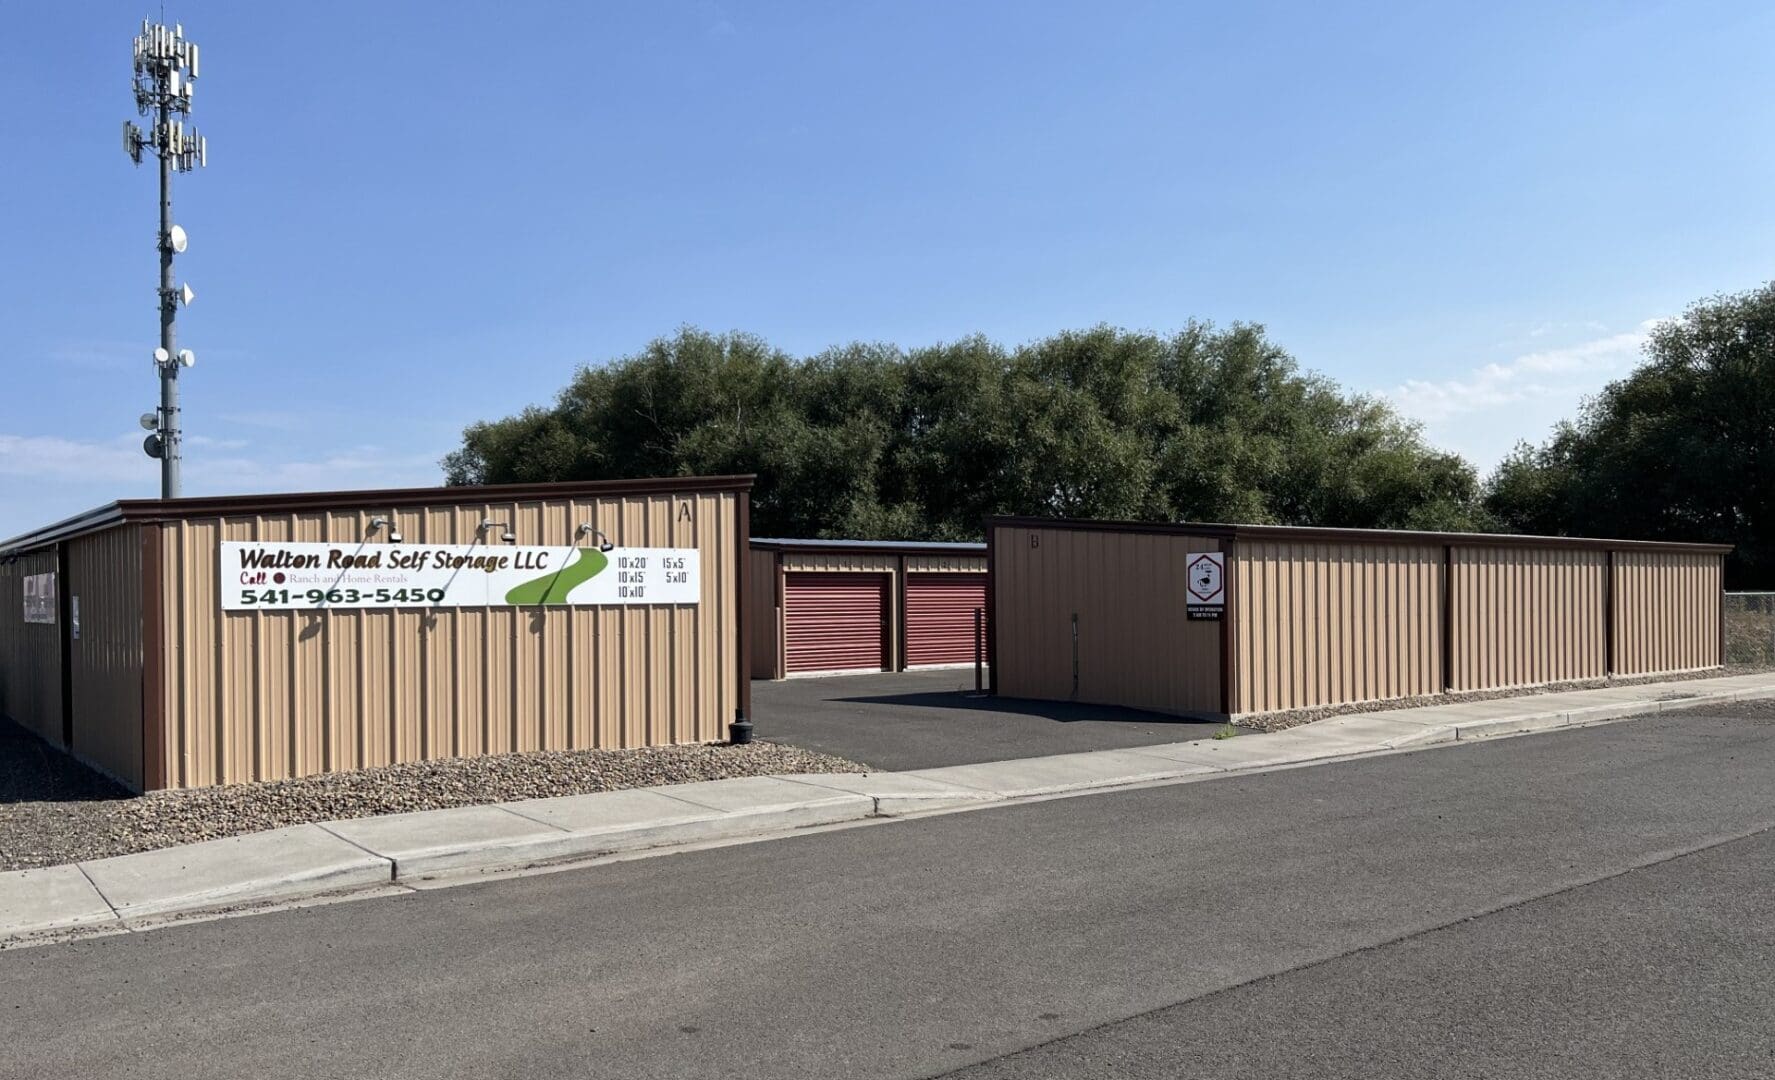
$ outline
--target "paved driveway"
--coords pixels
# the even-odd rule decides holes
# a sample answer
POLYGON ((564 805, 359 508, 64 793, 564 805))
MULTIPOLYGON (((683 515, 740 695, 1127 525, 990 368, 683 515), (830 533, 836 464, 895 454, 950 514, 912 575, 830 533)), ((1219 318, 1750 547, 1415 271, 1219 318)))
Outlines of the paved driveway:
POLYGON ((757 737, 837 755, 891 771, 1167 743, 1209 737, 1222 725, 1123 708, 974 696, 972 668, 963 669, 753 682, 753 718, 757 737))

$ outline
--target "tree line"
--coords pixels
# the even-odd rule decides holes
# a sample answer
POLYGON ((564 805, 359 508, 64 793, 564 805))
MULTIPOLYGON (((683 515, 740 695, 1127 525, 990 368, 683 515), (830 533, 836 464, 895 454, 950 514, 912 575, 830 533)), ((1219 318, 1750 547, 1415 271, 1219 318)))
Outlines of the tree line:
POLYGON ((1542 444, 1520 444, 1486 482, 1486 508, 1501 529, 1532 533, 1719 542, 1736 545, 1726 564, 1729 589, 1775 589, 1775 286, 1775 282, 1753 290, 1699 301, 1679 317, 1661 323, 1650 332, 1643 364, 1587 401, 1578 417, 1560 424, 1542 444))
POLYGON ((984 514, 1261 523, 1725 541, 1739 546, 1727 570, 1732 585, 1775 584, 1769 529, 1775 501, 1775 285, 1754 292, 1705 301, 1651 333, 1646 365, 1603 391, 1541 445, 1522 444, 1484 483, 1466 460, 1432 446, 1386 403, 1305 371, 1257 325, 1192 323, 1170 336, 1102 327, 1063 333, 1010 349, 980 336, 921 348, 856 343, 797 359, 754 335, 684 328, 629 357, 579 369, 552 405, 473 424, 443 464, 451 485, 756 472, 752 529, 757 536, 978 540, 984 514))

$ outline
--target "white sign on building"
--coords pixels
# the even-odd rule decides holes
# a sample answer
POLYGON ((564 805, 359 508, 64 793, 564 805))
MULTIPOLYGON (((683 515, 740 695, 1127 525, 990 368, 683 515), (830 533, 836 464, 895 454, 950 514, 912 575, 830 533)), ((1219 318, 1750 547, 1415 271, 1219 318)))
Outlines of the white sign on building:
POLYGON ((37 624, 56 624, 57 602, 57 577, 54 572, 28 575, 23 578, 23 622, 37 624))
POLYGON ((220 594, 223 610, 571 605, 694 605, 700 602, 700 553, 697 549, 516 546, 223 541, 220 556, 220 594))
POLYGON ((1219 619, 1223 617, 1225 606, 1225 581, 1224 552, 1190 553, 1186 554, 1186 596, 1187 616, 1192 619, 1219 619))

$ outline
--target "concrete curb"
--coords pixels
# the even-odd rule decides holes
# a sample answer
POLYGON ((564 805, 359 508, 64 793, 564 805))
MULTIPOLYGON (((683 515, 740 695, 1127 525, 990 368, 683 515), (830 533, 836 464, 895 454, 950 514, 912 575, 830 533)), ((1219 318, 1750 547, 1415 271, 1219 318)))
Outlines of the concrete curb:
POLYGON ((167 917, 346 893, 379 894, 406 883, 481 875, 629 853, 781 835, 792 830, 919 814, 963 811, 1025 800, 1199 780, 1572 727, 1738 699, 1775 697, 1775 674, 1540 695, 1336 717, 1271 735, 1180 743, 892 773, 762 776, 311 824, 70 865, 0 873, 0 947, 62 935, 137 929, 167 917))
MULTIPOLYGON (((1735 700, 1749 700, 1775 697, 1775 687, 1685 693, 1623 703, 1611 703, 1573 709, 1451 724, 1456 740, 1480 739, 1504 735, 1525 734, 1614 720, 1735 700)), ((1679 686, 1685 684, 1654 684, 1668 686, 1679 686)))

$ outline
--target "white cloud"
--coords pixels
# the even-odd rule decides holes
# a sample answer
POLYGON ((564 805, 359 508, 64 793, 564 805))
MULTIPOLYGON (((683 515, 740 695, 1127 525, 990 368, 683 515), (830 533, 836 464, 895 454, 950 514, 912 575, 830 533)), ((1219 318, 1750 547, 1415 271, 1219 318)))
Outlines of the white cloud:
MULTIPOLYGON (((341 489, 360 487, 430 486, 442 483, 441 451, 431 454, 392 453, 378 446, 354 447, 310 460, 282 460, 207 452, 239 450, 249 445, 245 440, 219 439, 194 434, 186 438, 187 447, 205 452, 187 454, 183 469, 187 494, 208 494, 341 489)), ((141 434, 129 434, 106 440, 79 440, 53 436, 25 436, 0 433, 0 475, 47 483, 65 482, 129 484, 154 475, 157 467, 143 454, 141 434)))
POLYGON ((1636 329, 1559 348, 1522 354, 1506 362, 1486 364, 1461 377, 1436 381, 1413 379, 1382 393, 1405 414, 1430 425, 1463 414, 1502 409, 1550 399, 1576 401, 1584 395, 1595 392, 1602 384, 1632 369, 1638 363, 1649 332, 1659 320, 1644 321, 1636 329))
MULTIPOLYGON (((158 489, 158 466, 141 450, 142 432, 109 439, 80 440, 51 436, 25 436, 0 433, 0 538, 9 537, 120 498, 152 498, 158 489)), ((378 446, 351 447, 311 458, 280 457, 276 452, 242 453, 240 441, 194 436, 187 436, 188 452, 183 469, 184 495, 195 496, 304 491, 436 486, 442 484, 441 450, 428 454, 393 452, 378 446)))
POLYGON ((212 493, 248 493, 420 486, 434 486, 442 483, 442 471, 438 463, 444 452, 425 455, 390 452, 378 446, 358 446, 310 460, 271 461, 243 456, 221 456, 187 459, 185 471, 188 486, 212 493))
POLYGON ((197 447, 210 447, 220 449, 241 449, 251 445, 250 440, 229 438, 219 438, 199 434, 185 436, 185 443, 190 446, 197 447))
POLYGON ((77 440, 54 436, 23 436, 0 433, 0 475, 63 480, 129 480, 139 475, 146 459, 141 447, 141 436, 125 435, 109 440, 77 440))
POLYGON ((312 424, 312 416, 296 410, 283 411, 271 410, 241 411, 226 412, 219 415, 219 420, 239 426, 281 431, 300 431, 312 424))

